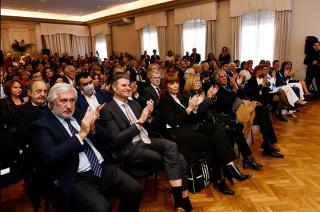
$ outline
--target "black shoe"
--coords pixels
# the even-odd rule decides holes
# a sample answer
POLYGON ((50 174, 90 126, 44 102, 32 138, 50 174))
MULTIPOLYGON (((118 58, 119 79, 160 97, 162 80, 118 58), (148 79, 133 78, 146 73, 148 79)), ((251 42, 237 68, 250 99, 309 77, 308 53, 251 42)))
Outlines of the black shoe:
POLYGON ((274 151, 265 150, 261 153, 263 153, 263 155, 270 156, 274 158, 284 158, 284 155, 278 152, 274 151))
POLYGON ((257 163, 253 157, 251 156, 246 156, 248 157, 244 157, 243 160, 243 168, 245 169, 249 167, 255 170, 258 170, 262 168, 264 166, 261 164, 257 163))
POLYGON ((276 115, 277 117, 280 121, 286 122, 289 121, 285 118, 284 117, 282 114, 277 113, 276 115))
POLYGON ((233 190, 228 187, 224 180, 222 180, 222 181, 218 183, 219 182, 215 182, 214 185, 215 189, 217 187, 219 191, 226 195, 233 195, 236 193, 233 190))
POLYGON ((226 175, 232 185, 233 183, 232 177, 233 178, 234 178, 238 180, 238 181, 242 181, 252 177, 252 174, 247 174, 245 175, 240 172, 240 170, 239 170, 233 165, 228 165, 224 168, 226 168, 226 175))

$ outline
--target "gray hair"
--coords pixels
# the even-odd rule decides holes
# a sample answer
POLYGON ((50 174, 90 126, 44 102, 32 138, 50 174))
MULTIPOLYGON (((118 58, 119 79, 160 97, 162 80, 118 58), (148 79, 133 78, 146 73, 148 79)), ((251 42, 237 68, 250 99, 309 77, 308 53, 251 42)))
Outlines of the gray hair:
POLYGON ((223 69, 219 69, 215 71, 214 72, 213 74, 215 82, 217 82, 218 84, 219 80, 219 74, 222 73, 226 74, 226 73, 223 69))
POLYGON ((51 87, 51 89, 49 91, 47 98, 48 106, 51 110, 57 98, 57 95, 63 93, 70 92, 68 91, 73 91, 73 92, 75 96, 75 100, 77 100, 77 92, 75 88, 71 85, 66 83, 58 83, 51 87))

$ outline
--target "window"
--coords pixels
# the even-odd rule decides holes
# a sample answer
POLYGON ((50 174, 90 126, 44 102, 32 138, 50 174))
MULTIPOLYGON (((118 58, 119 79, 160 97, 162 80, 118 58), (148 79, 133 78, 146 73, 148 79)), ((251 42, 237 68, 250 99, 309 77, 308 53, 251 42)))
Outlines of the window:
POLYGON ((242 24, 240 36, 241 36, 240 43, 240 60, 242 61, 252 59, 254 62, 254 64, 258 64, 261 59, 269 60, 272 61, 274 53, 275 25, 275 11, 257 11, 248 14, 242 17, 242 24))
POLYGON ((107 51, 106 38, 104 34, 98 34, 98 36, 97 34, 95 38, 96 40, 96 47, 95 45, 96 50, 99 54, 99 57, 102 62, 105 59, 103 58, 107 58, 107 51))
POLYGON ((143 33, 142 31, 143 37, 142 39, 143 43, 143 47, 142 51, 147 50, 148 54, 152 54, 153 49, 156 49, 158 53, 158 40, 156 28, 155 26, 148 25, 143 28, 143 33))
POLYGON ((192 48, 196 48, 198 53, 200 54, 202 59, 206 58, 205 54, 205 50, 206 30, 206 21, 204 20, 196 19, 192 19, 187 21, 183 24, 183 53, 184 55, 186 51, 189 51, 191 55, 192 51, 192 48))

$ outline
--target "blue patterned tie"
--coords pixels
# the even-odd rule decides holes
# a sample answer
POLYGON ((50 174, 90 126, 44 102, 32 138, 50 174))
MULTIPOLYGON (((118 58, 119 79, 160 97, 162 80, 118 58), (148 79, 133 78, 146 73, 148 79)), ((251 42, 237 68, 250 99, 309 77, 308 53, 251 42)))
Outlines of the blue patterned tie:
MULTIPOLYGON (((101 177, 102 171, 102 169, 99 163, 98 159, 90 145, 85 141, 87 140, 85 137, 84 142, 84 146, 83 144, 84 151, 89 161, 93 172, 95 176, 100 177, 101 177)), ((79 132, 71 125, 70 119, 65 119, 72 134, 73 135, 74 135, 79 132)))

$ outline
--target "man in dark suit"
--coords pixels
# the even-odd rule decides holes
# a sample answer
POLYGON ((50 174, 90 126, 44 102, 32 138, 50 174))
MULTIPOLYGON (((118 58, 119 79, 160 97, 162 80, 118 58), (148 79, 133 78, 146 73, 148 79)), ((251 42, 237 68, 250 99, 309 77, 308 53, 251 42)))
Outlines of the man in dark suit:
POLYGON ((150 62, 150 56, 148 55, 146 50, 145 50, 143 55, 141 55, 140 60, 141 62, 141 60, 145 60, 145 64, 147 68, 150 62))
POLYGON ((95 123, 99 116, 100 106, 94 111, 90 106, 81 121, 77 120, 73 117, 77 96, 77 92, 71 85, 64 83, 60 83, 53 86, 48 93, 48 105, 51 110, 48 115, 33 122, 32 140, 34 148, 46 166, 53 179, 57 192, 56 196, 58 204, 58 211, 111 211, 112 207, 108 198, 112 196, 116 196, 120 197, 120 204, 119 211, 139 211, 139 203, 142 195, 142 191, 138 183, 131 177, 116 166, 111 163, 106 150, 109 141, 109 135, 106 130, 95 123))
POLYGON ((76 104, 76 113, 85 113, 85 112, 89 106, 92 108, 96 108, 97 106, 101 104, 110 102, 111 98, 111 94, 109 93, 107 94, 105 90, 98 89, 94 88, 93 82, 91 77, 89 73, 87 72, 82 72, 75 76, 75 83, 77 88, 78 94, 78 96, 76 104))
POLYGON ((153 102, 149 100, 146 107, 142 109, 138 102, 134 101, 128 99, 132 92, 129 79, 123 74, 119 74, 114 77, 112 87, 114 94, 113 100, 105 107, 101 113, 100 119, 104 126, 110 130, 112 139, 112 150, 114 157, 121 161, 128 167, 140 167, 146 169, 151 169, 164 167, 171 186, 174 199, 174 206, 177 211, 183 208, 187 211, 191 211, 192 209, 188 196, 186 176, 186 163, 184 157, 178 153, 177 146, 175 143, 165 139, 155 138, 150 138, 144 126, 153 110, 153 102))
POLYGON ((154 102, 155 106, 156 106, 159 101, 160 94, 160 90, 161 76, 159 71, 155 70, 154 70, 149 73, 149 79, 151 84, 144 89, 143 94, 143 95, 146 100, 150 100, 150 99, 154 102))
POLYGON ((191 61, 190 60, 190 56, 189 51, 186 51, 186 55, 183 56, 183 60, 191 61))
MULTIPOLYGON (((224 70, 220 70, 215 73, 215 81, 219 84, 219 89, 216 95, 218 100, 215 104, 215 108, 222 112, 231 113, 235 114, 236 111, 242 103, 242 99, 239 98, 237 92, 239 88, 236 86, 235 82, 231 82, 228 85, 227 75, 224 70)), ((256 116, 255 117, 254 123, 260 125, 260 130, 263 136, 263 141, 262 145, 263 151, 263 155, 270 156, 276 158, 282 158, 285 156, 279 152, 280 151, 273 146, 277 142, 277 138, 269 115, 269 111, 267 107, 262 105, 258 105, 255 109, 256 116)))
POLYGON ((157 56, 157 51, 155 48, 153 51, 153 55, 151 56, 150 63, 154 63, 160 60, 160 56, 158 54, 157 56))
POLYGON ((195 48, 193 48, 192 51, 193 52, 190 56, 190 62, 194 64, 197 63, 199 63, 201 60, 201 55, 196 52, 198 50, 195 48))

